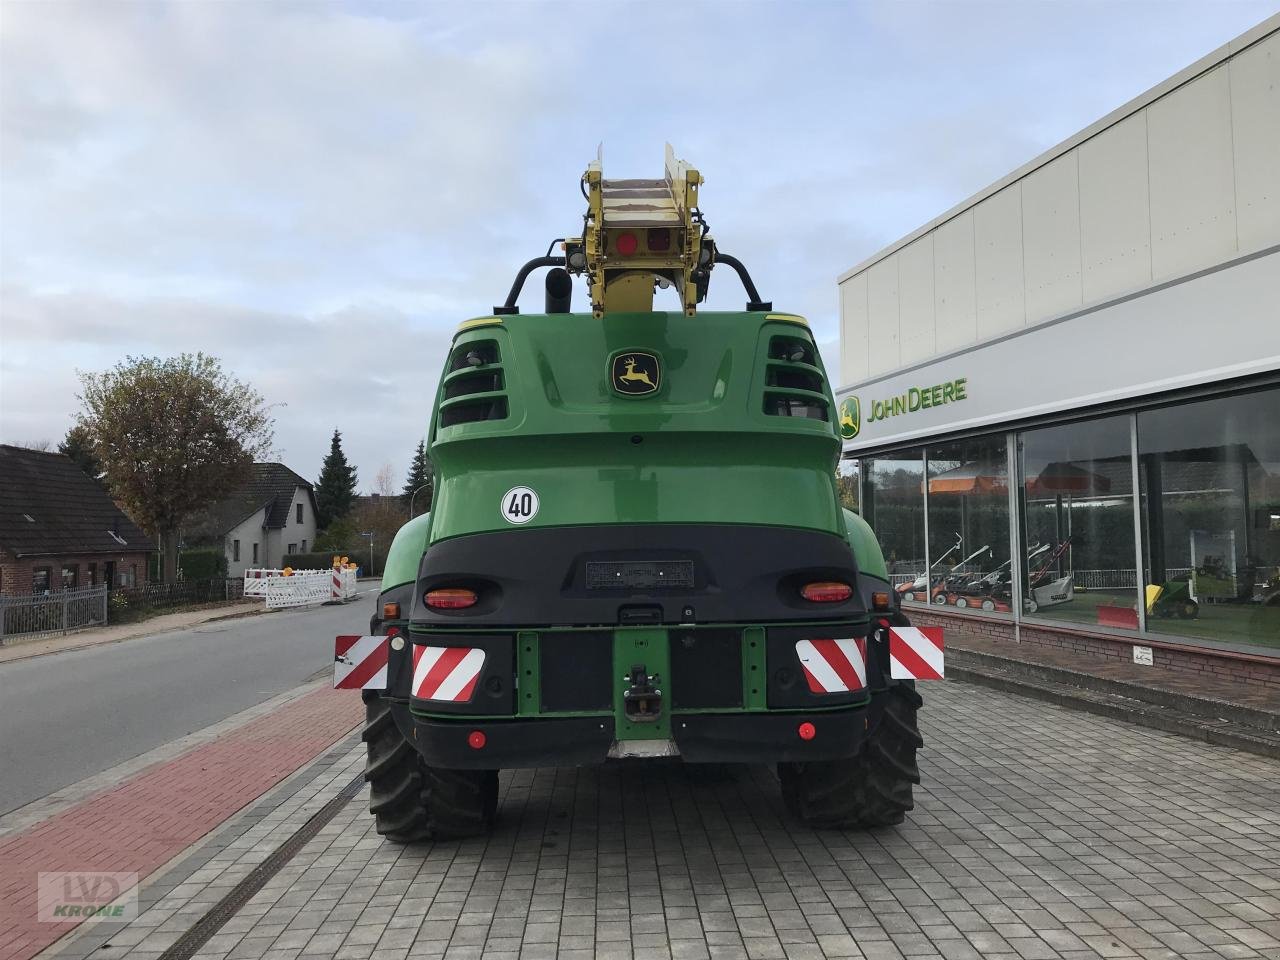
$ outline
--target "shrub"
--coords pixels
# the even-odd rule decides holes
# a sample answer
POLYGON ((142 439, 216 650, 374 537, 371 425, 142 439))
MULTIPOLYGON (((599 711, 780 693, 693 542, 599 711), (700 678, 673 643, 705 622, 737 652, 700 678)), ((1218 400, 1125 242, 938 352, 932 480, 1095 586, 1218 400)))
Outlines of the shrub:
POLYGON ((203 580, 225 578, 229 572, 225 552, 218 548, 196 548, 183 551, 179 558, 179 566, 183 580, 203 580))

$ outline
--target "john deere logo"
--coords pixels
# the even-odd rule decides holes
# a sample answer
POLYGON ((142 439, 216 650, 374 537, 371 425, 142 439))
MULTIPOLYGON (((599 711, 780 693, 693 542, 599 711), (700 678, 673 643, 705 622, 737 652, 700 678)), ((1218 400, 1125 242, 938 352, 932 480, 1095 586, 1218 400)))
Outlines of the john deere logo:
POLYGON ((653 354, 639 351, 628 351, 617 354, 612 361, 611 368, 612 384, 615 391, 626 396, 641 396, 653 393, 658 390, 660 383, 660 363, 658 357, 653 354))
POLYGON ((859 400, 855 397, 848 397, 841 404, 839 408, 839 420, 841 437, 846 440, 851 440, 857 437, 860 431, 861 421, 859 400))

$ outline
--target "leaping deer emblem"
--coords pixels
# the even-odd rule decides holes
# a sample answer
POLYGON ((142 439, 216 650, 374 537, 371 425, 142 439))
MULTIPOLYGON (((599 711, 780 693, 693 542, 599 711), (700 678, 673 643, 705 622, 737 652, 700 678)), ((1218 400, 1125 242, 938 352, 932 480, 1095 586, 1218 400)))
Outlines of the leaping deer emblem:
POLYGON ((860 431, 860 422, 858 402, 855 398, 849 398, 842 403, 839 409, 839 420, 841 436, 845 439, 852 439, 857 436, 860 431))
POLYGON ((647 371, 636 371, 636 361, 634 356, 628 356, 622 360, 626 370, 616 378, 623 383, 642 383, 647 385, 652 388, 656 388, 647 371))

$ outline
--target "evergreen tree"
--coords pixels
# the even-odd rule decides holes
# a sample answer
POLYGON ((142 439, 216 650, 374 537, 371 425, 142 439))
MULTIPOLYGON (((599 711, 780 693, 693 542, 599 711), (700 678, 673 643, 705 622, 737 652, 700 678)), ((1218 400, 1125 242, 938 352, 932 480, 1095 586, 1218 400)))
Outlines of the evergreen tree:
POLYGON ((94 451, 93 440, 87 427, 81 424, 77 424, 71 427, 63 441, 59 445, 58 450, 76 463, 87 475, 96 480, 102 478, 103 466, 94 451))
POLYGON ((420 440, 415 452, 402 494, 407 503, 411 502, 415 513, 424 512, 430 509, 433 494, 432 481, 433 466, 425 447, 425 442, 420 440))
POLYGON ((334 521, 346 515, 352 507, 357 483, 356 469, 349 465, 341 446, 341 434, 336 428, 331 441, 330 453, 324 459, 321 473, 315 488, 318 528, 326 528, 334 521))

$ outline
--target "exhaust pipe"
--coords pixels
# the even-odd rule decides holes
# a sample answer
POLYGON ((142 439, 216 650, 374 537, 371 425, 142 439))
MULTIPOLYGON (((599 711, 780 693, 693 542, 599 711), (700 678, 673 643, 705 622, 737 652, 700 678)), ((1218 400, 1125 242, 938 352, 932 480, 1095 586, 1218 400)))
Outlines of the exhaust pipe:
POLYGON ((547 273, 545 283, 545 314, 566 314, 571 312, 572 288, 572 280, 568 272, 564 268, 556 267, 547 273))

